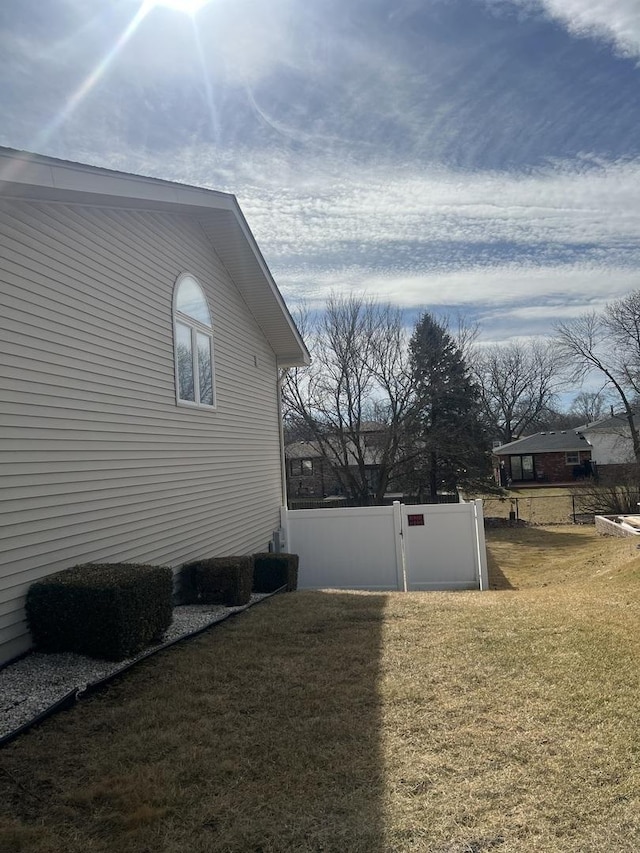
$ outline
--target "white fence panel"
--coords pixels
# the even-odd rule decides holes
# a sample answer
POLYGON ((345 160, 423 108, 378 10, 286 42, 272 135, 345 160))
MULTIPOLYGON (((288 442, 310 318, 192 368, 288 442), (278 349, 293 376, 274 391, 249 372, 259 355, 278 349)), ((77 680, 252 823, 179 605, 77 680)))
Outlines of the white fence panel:
POLYGON ((300 562, 298 585, 300 589, 327 588, 379 590, 395 590, 403 588, 401 541, 400 536, 400 506, 396 506, 298 510, 282 512, 287 539, 287 550, 299 554, 300 562))
POLYGON ((482 589, 482 563, 478 539, 477 508, 475 502, 460 504, 402 506, 402 516, 407 584, 408 590, 427 590, 482 589))
POLYGON ((394 506, 298 510, 283 509, 282 518, 287 550, 300 556, 299 587, 308 589, 327 588, 375 590, 423 590, 488 589, 487 563, 481 500, 458 504, 406 506, 395 502, 394 506))

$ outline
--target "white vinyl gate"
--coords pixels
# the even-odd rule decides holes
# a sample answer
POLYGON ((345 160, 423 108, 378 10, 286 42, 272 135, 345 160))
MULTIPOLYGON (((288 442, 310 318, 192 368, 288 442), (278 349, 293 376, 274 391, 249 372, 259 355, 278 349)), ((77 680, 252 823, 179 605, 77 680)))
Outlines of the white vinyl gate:
POLYGON ((282 522, 287 550, 300 556, 299 589, 323 588, 385 590, 418 590, 487 589, 488 585, 482 502, 478 500, 469 503, 413 506, 396 503, 392 506, 299 510, 282 510, 282 522))

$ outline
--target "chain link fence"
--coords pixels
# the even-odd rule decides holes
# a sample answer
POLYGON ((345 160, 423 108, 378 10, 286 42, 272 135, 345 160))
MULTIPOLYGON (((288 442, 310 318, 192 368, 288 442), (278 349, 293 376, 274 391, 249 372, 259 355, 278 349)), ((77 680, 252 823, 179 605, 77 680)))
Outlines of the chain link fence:
POLYGON ((496 518, 542 525, 559 524, 592 524, 596 514, 607 514, 607 510, 594 510, 592 497, 583 496, 578 493, 572 494, 565 493, 560 495, 520 496, 502 499, 496 498, 483 498, 484 519, 496 518))
MULTIPOLYGON (((336 496, 327 499, 317 498, 292 497, 288 498, 288 508, 292 510, 298 509, 336 508, 349 507, 360 507, 374 504, 365 504, 361 501, 336 496)), ((385 495, 383 505, 392 505, 396 499, 407 505, 440 504, 455 504, 460 502, 459 496, 455 494, 439 494, 436 499, 419 499, 399 494, 385 495)))

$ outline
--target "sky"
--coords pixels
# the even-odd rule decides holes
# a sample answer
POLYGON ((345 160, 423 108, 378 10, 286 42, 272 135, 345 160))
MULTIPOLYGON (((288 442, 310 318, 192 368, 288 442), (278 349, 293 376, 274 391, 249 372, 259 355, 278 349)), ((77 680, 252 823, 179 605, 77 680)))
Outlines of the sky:
POLYGON ((552 333, 555 321, 570 319, 640 287, 640 0, 207 0, 192 15, 171 6, 179 0, 2 0, 0 7, 0 145, 235 193, 278 285, 294 312, 299 301, 320 309, 330 292, 363 293, 402 308, 409 325, 425 310, 478 322, 482 342, 496 342, 552 333))

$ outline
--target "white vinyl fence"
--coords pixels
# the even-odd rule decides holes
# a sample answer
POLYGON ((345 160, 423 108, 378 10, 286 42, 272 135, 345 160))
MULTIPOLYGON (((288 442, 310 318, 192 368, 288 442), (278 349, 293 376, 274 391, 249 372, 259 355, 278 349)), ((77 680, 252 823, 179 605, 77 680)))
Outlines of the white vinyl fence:
POLYGON ((458 504, 408 506, 397 502, 393 506, 296 510, 282 509, 282 525, 286 539, 286 549, 300 556, 299 589, 323 588, 385 590, 419 590, 488 589, 486 552, 481 500, 458 504))

